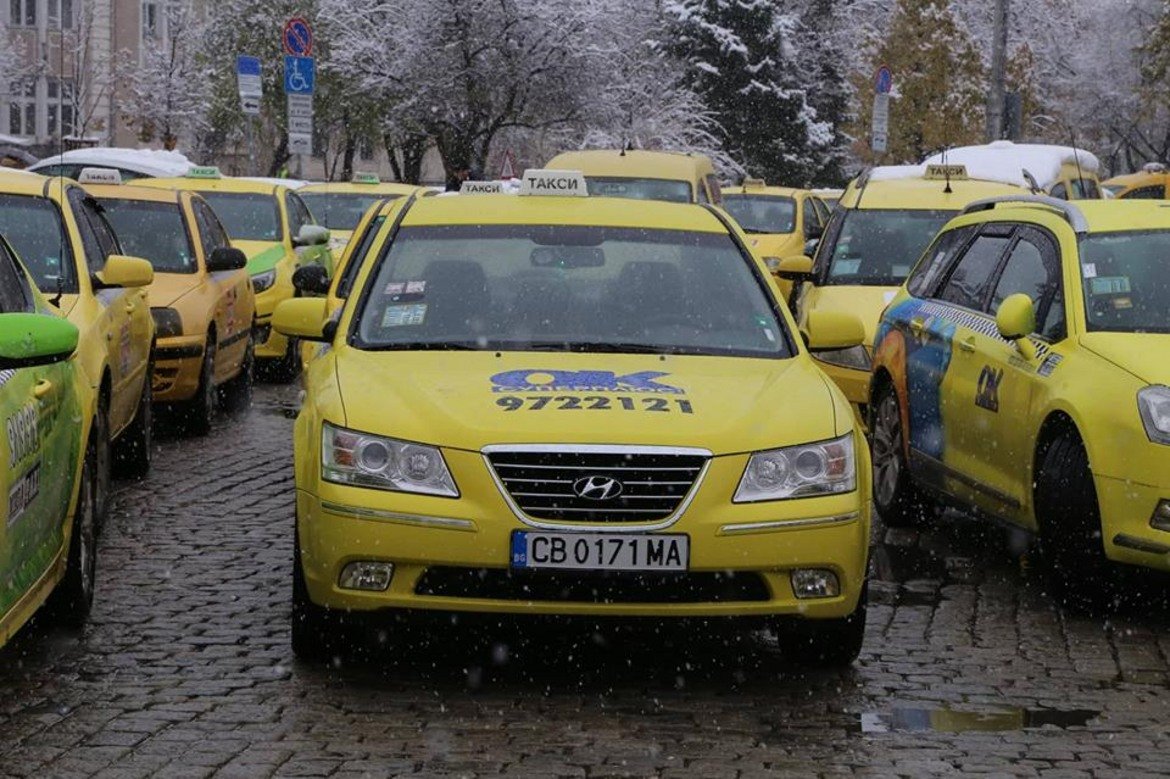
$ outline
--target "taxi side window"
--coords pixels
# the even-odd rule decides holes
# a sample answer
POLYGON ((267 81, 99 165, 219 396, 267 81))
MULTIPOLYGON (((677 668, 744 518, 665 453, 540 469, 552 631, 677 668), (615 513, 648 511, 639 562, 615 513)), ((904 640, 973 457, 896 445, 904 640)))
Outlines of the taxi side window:
POLYGON ((803 200, 804 232, 806 238, 815 238, 822 234, 824 226, 820 213, 816 206, 816 198, 808 197, 803 200))
POLYGON ((697 197, 697 202, 701 204, 707 204, 711 201, 708 197, 706 187, 702 182, 696 185, 697 197))
POLYGON ((82 239, 87 267, 90 272, 97 272, 104 268, 106 261, 111 254, 117 254, 119 250, 116 239, 106 220, 99 212, 95 201, 78 188, 71 188, 67 196, 82 239))
POLYGON ((922 257, 907 280, 907 290, 916 297, 929 297, 944 273, 950 266, 958 253, 978 228, 974 226, 966 226, 947 231, 938 236, 922 257))
POLYGON ((193 200, 192 205, 198 227, 200 239, 205 259, 210 257, 211 253, 217 248, 230 246, 230 239, 212 210, 206 203, 200 200, 193 200))
POLYGON ((351 255, 339 281, 336 293, 339 298, 344 298, 348 296, 355 280, 373 241, 385 220, 385 216, 378 216, 371 221, 351 255))
POLYGON ((289 226, 291 237, 295 238, 298 234, 302 226, 314 223, 313 218, 309 210, 302 200, 291 191, 286 194, 286 206, 288 210, 289 226))
POLYGON ((1008 296, 1019 293, 1027 294, 1035 304, 1038 334, 1056 341, 1064 335, 1064 314, 1060 267, 1058 251, 1053 241, 1043 233, 1032 228, 1022 228, 1018 239, 1011 251, 1000 275, 993 294, 989 311, 993 314, 1008 296))
POLYGON ((959 306, 977 311, 982 311, 1002 256, 1011 240, 1009 236, 981 234, 974 240, 955 266, 938 297, 939 299, 959 306))
POLYGON ((817 246, 814 261, 814 277, 819 280, 823 280, 828 268, 835 250, 837 241, 840 235, 846 210, 840 208, 834 211, 827 224, 823 235, 817 246))
POLYGON ((1061 199, 1068 199, 1067 189, 1064 183, 1062 182, 1053 186, 1050 192, 1050 197, 1061 199))
POLYGON ((1132 190, 1121 195, 1119 199, 1165 199, 1164 187, 1161 185, 1155 185, 1132 190))
POLYGON ((710 192, 711 201, 717 204, 721 204, 723 199, 722 194, 721 187, 718 180, 714 174, 708 174, 706 177, 707 186, 710 192))
POLYGON ((5 243, 0 242, 0 313, 7 313, 30 312, 34 311, 31 291, 28 287, 27 279, 16 263, 5 243))

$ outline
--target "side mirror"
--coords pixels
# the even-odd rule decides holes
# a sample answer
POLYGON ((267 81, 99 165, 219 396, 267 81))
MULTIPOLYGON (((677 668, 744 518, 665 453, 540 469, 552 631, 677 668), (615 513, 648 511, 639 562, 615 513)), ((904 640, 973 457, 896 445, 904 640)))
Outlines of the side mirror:
MULTIPOLYGON (((813 260, 806 255, 793 255, 778 259, 773 271, 778 277, 795 282, 800 282, 812 280, 813 260)), ((768 267, 773 268, 770 262, 768 267)))
POLYGON ((1014 342, 1023 355, 1029 359, 1035 356, 1035 349, 1028 336, 1036 330, 1035 307, 1030 297, 1023 293, 1016 293, 1006 298, 1000 305, 996 313, 996 323, 1000 336, 1014 342))
POLYGON ((205 262, 209 273, 237 270, 245 268, 247 263, 247 257, 241 249, 223 246, 215 248, 205 262))
POLYGON ((862 345, 865 341, 865 332, 861 321, 855 315, 837 311, 821 310, 811 310, 808 315, 805 331, 809 350, 814 352, 847 349, 862 345))
POLYGON ((7 370, 51 364, 65 360, 76 350, 79 337, 79 329, 65 318, 51 315, 27 313, 0 314, 0 369, 7 370))
POLYGON ((812 257, 816 252, 823 234, 823 230, 817 232, 817 235, 806 240, 803 249, 804 256, 812 257))
POLYGON ((276 306, 273 316, 273 328, 283 335, 308 341, 329 342, 334 334, 326 331, 335 329, 335 324, 328 322, 327 301, 323 298, 291 298, 280 303, 276 306))
POLYGON ((152 283, 154 276, 153 268, 147 260, 140 258, 121 255, 109 255, 103 269, 95 274, 101 287, 112 287, 133 288, 146 286, 152 283))
POLYGON ((330 275, 324 267, 316 263, 310 263, 297 268, 292 277, 292 284, 297 291, 306 295, 323 295, 328 292, 330 284, 330 275))
POLYGON ((330 237, 330 233, 328 229, 322 226, 314 224, 304 224, 301 228, 293 240, 293 245, 297 247, 315 246, 328 244, 330 237))

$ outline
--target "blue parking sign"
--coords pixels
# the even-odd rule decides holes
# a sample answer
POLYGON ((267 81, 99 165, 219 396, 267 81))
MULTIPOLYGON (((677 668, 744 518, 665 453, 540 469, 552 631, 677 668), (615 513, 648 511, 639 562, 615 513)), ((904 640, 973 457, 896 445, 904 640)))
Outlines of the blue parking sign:
POLYGON ((286 94, 312 94, 315 90, 315 59, 311 57, 301 57, 290 55, 285 55, 284 85, 286 94))

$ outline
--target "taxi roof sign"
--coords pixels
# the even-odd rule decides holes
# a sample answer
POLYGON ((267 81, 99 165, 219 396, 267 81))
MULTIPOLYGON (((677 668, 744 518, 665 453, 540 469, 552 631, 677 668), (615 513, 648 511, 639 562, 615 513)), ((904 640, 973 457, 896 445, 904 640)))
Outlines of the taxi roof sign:
POLYGON ((468 180, 461 183, 459 194, 492 194, 505 192, 504 186, 502 181, 476 181, 468 180))
POLYGON ((761 178, 744 178, 742 184, 743 189, 756 188, 764 188, 766 184, 765 180, 761 178))
POLYGON ((380 177, 375 173, 367 172, 358 172, 353 175, 350 183, 359 184, 368 184, 373 185, 381 183, 380 177))
POLYGON ((966 166, 962 164, 927 164, 924 176, 925 180, 964 180, 968 178, 968 174, 966 166))
POLYGON ((78 178, 78 182, 84 184, 111 184, 118 185, 122 184, 122 179, 120 171, 112 168, 86 167, 79 172, 78 178))
POLYGON ((521 178, 521 186, 518 194, 525 196, 553 196, 588 197, 588 190, 584 174, 580 171, 574 170, 526 169, 521 178))
POLYGON ((223 177, 219 168, 215 166, 191 166, 186 174, 186 178, 214 179, 219 179, 223 177))

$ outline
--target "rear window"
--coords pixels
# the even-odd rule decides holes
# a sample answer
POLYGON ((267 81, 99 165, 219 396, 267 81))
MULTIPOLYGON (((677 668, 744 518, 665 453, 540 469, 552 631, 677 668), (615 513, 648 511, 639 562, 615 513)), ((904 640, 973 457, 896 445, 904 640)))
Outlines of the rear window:
POLYGON ((254 193, 201 192, 202 196, 211 206, 230 237, 235 240, 278 241, 282 239, 278 201, 270 194, 254 193))
POLYGON ((900 286, 937 233, 955 213, 946 211, 850 209, 845 212, 839 235, 833 245, 823 247, 830 252, 824 282, 831 285, 900 286))
POLYGON ((686 203, 693 202, 692 189, 690 182, 685 181, 643 178, 601 177, 586 176, 589 195, 597 196, 686 203))
POLYGON ((383 200, 392 200, 399 196, 391 195, 386 196, 364 194, 342 193, 300 192, 299 196, 308 207, 316 221, 331 230, 354 231, 365 212, 371 206, 383 200))
POLYGON ((103 199, 101 203, 107 220, 113 228, 124 252, 129 255, 148 259, 156 272, 183 273, 194 273, 197 269, 194 249, 178 204, 137 201, 124 199, 103 199))
POLYGON ((779 234, 795 232, 796 204, 794 198, 778 196, 724 194, 724 207, 747 233, 779 234))
POLYGON ((76 293, 78 288, 72 251, 67 239, 60 210, 51 200, 41 197, 22 195, 0 194, 0 234, 5 237, 40 289, 50 296, 57 292, 76 293))

